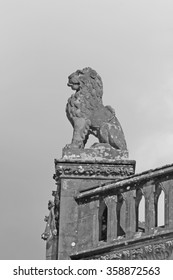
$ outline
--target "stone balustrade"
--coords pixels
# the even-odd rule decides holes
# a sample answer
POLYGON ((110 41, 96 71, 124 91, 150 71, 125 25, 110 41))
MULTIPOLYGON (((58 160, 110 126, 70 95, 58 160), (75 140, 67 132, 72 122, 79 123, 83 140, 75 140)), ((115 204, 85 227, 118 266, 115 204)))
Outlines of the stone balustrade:
MULTIPOLYGON (((165 238, 171 234, 173 239, 173 165, 168 165, 163 167, 130 176, 116 182, 103 184, 89 190, 80 192, 74 197, 79 207, 78 234, 85 234, 83 231, 83 226, 79 223, 84 221, 86 212, 84 209, 87 207, 91 209, 89 219, 93 219, 91 223, 88 221, 88 226, 92 223, 93 227, 93 252, 105 248, 110 249, 117 246, 120 248, 126 244, 137 242, 145 242, 149 239, 152 240, 157 239, 161 236, 165 238), (159 216, 163 216, 162 224, 160 225, 159 216), (144 220, 140 221, 141 214, 143 214, 144 220), (160 201, 161 194, 162 195, 162 205, 160 201), (143 199, 143 208, 140 207, 143 199)), ((84 244, 79 244, 77 256, 83 247, 86 254, 87 250, 84 244)))

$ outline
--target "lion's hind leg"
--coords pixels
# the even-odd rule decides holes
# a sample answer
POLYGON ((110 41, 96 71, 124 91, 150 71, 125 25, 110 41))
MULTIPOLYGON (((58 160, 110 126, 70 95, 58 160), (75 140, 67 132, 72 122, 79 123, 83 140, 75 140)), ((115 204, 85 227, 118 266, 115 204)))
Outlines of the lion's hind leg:
POLYGON ((100 129, 99 133, 98 138, 101 144, 102 143, 107 143, 111 145, 114 148, 118 150, 122 150, 126 149, 126 145, 123 133, 119 128, 114 125, 116 124, 104 123, 103 123, 100 129))

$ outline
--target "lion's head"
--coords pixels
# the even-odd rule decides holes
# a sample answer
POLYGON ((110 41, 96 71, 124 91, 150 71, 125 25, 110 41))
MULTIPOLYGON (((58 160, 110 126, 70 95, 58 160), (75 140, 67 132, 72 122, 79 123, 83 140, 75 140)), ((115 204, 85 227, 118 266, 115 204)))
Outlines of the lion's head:
POLYGON ((81 91, 83 90, 88 92, 92 95, 98 96, 96 97, 100 99, 101 99, 103 94, 103 84, 101 78, 97 73, 96 71, 89 67, 87 67, 82 70, 78 70, 70 75, 68 78, 68 83, 67 85, 77 92, 77 91, 81 91))

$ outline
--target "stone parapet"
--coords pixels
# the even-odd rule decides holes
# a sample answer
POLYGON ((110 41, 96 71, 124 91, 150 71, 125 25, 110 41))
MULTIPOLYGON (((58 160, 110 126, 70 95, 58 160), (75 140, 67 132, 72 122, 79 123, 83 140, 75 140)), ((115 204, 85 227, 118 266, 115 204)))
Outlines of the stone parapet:
MULTIPOLYGON (((97 216, 97 226, 95 226, 98 232, 97 237, 97 243, 93 243, 93 247, 88 249, 82 241, 75 253, 71 254, 71 259, 108 259, 106 260, 116 259, 173 259, 173 175, 173 164, 136 174, 121 180, 96 186, 94 189, 79 192, 75 195, 75 199, 80 207, 80 209, 93 201, 95 201, 95 212, 97 216), (140 217, 141 211, 140 205, 142 198, 144 202, 143 206, 144 218, 143 223, 140 217), (162 208, 159 208, 159 202, 161 193, 163 195, 162 208), (161 212, 164 213, 162 221, 160 223, 161 212), (98 237, 101 230, 102 238, 98 237), (106 226, 106 235, 105 233, 106 226)), ((82 231, 82 227, 79 223, 78 228, 82 231)))

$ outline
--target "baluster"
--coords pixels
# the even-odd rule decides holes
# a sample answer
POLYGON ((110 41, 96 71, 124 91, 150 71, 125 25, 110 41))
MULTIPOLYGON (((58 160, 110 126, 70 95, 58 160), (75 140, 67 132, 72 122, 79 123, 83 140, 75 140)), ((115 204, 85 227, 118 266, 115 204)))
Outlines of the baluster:
POLYGON ((98 219, 99 215, 99 197, 96 199, 98 200, 92 201, 94 211, 93 209, 93 245, 97 245, 99 241, 99 217, 98 219))
POLYGON ((117 197, 116 195, 112 195, 105 198, 105 202, 108 208, 108 213, 107 230, 107 242, 115 240, 117 237, 117 212, 116 214, 117 206, 117 197))
POLYGON ((135 200, 135 190, 130 190, 124 193, 123 192, 123 196, 125 201, 125 229, 126 237, 129 238, 133 236, 136 231, 136 217, 135 200))
POLYGON ((136 197, 135 206, 136 210, 135 208, 136 218, 136 230, 138 233, 139 229, 139 222, 140 222, 144 221, 141 218, 141 213, 144 217, 145 211, 142 210, 141 212, 141 205, 140 207, 141 200, 145 197, 143 195, 143 191, 141 187, 138 187, 136 191, 136 197), (144 211, 143 212, 143 213, 142 212, 142 211, 144 211))
POLYGON ((163 189, 165 193, 165 227, 167 227, 172 228, 173 226, 173 179, 167 181, 165 181, 161 183, 163 189))
POLYGON ((154 231, 155 225, 155 210, 154 199, 155 185, 153 181, 148 181, 143 187, 143 191, 145 198, 145 232, 148 233, 152 233, 154 231))

